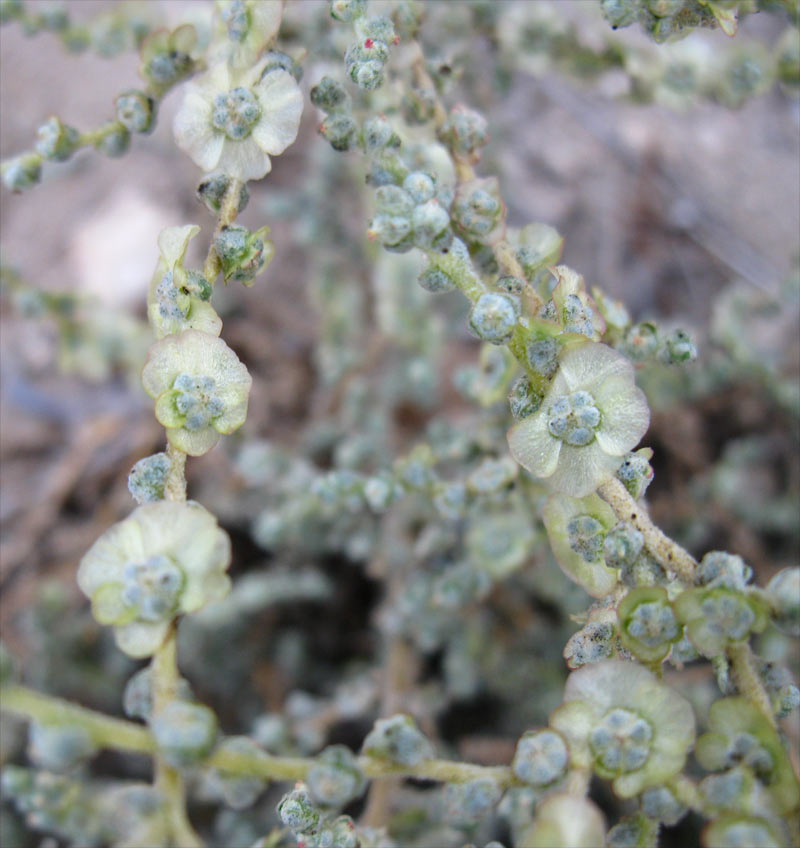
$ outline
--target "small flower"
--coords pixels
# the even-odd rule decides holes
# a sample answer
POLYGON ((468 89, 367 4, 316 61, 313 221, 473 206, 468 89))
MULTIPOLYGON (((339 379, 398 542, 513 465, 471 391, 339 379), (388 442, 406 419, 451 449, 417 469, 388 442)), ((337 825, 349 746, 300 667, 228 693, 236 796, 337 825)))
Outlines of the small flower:
POLYGON ((244 68, 253 64, 263 52, 264 48, 276 38, 280 26, 282 14, 282 0, 217 0, 216 5, 219 15, 217 21, 217 37, 214 42, 220 45, 220 52, 228 56, 233 67, 244 68))
POLYGON ((618 581, 617 571, 607 565, 605 555, 605 539, 617 522, 617 518, 610 506, 597 495, 593 494, 581 499, 577 499, 559 495, 550 496, 543 509, 543 518, 553 552, 560 567, 568 577, 581 586, 593 597, 603 597, 613 591, 618 581))
POLYGON ((667 599, 667 591, 662 587, 641 587, 631 591, 619 605, 618 612, 620 637, 624 645, 637 657, 644 662, 657 663, 662 661, 670 651, 672 643, 681 638, 682 630, 667 599))
POLYGON ((242 70, 231 69, 224 60, 212 66, 206 74, 189 82, 183 103, 176 116, 173 127, 177 144, 205 171, 220 170, 244 181, 263 178, 271 169, 270 155, 279 155, 296 139, 303 105, 303 95, 294 77, 285 70, 275 69, 264 74, 266 59, 256 65, 242 70))
POLYGON ((364 740, 363 752, 366 756, 388 761, 399 765, 413 767, 433 757, 433 746, 417 727, 413 719, 406 715, 398 714, 391 717, 377 720, 373 728, 364 740))
POLYGON ((307 775, 307 783, 310 794, 314 801, 322 806, 340 808, 361 795, 366 787, 366 780, 356 758, 348 748, 342 745, 335 745, 327 748, 321 753, 307 775))
POLYGON ((523 467, 536 476, 547 479, 554 489, 574 497, 586 496, 611 477, 621 465, 624 456, 643 436, 649 424, 649 410, 645 396, 635 385, 632 365, 624 356, 602 344, 584 343, 566 347, 560 357, 559 369, 538 412, 522 420, 509 431, 508 438, 511 454, 523 467))
POLYGON ((526 732, 518 742, 512 764, 512 770, 518 779, 537 787, 544 787, 552 785, 566 773, 569 762, 569 751, 563 738, 557 731, 548 728, 539 730, 526 732))
POLYGON ((167 438, 173 446, 192 456, 198 456, 207 452, 217 443, 220 434, 228 434, 240 427, 246 418, 248 398, 252 380, 246 368, 223 340, 195 330, 188 330, 178 335, 167 336, 152 346, 142 376, 144 390, 156 400, 155 416, 167 430, 167 438))
POLYGON ((688 589, 674 603, 675 612, 679 620, 686 625, 686 634, 694 646, 702 655, 710 658, 722 654, 729 643, 747 639, 751 633, 763 631, 769 622, 768 606, 761 595, 751 590, 738 589, 723 584, 688 589))
POLYGON ((567 681, 563 704, 551 716, 550 724, 566 737, 572 761, 576 767, 592 767, 602 777, 612 779, 615 793, 622 798, 632 797, 649 787, 661 785, 682 769, 695 736, 695 721, 692 709, 686 700, 657 679, 655 675, 636 663, 619 660, 606 660, 582 668, 572 673, 567 681))
POLYGON ((132 657, 147 657, 158 649, 175 615, 198 610, 210 601, 224 597, 231 583, 225 573, 230 561, 230 543, 227 535, 219 528, 213 515, 198 504, 161 501, 140 506, 126 519, 112 526, 95 542, 81 561, 77 577, 80 588, 92 601, 93 614, 100 623, 113 626, 118 646, 132 657))
POLYGON ((189 329, 197 330, 215 336, 220 334, 222 323, 218 315, 208 302, 211 292, 211 285, 199 273, 186 271, 183 264, 189 241, 201 230, 196 224, 179 227, 170 227, 161 231, 158 240, 160 255, 150 286, 147 299, 148 317, 158 339, 189 329))
POLYGON ((777 812, 784 813, 791 811, 800 799, 800 784, 794 774, 791 763, 777 733, 756 707, 744 697, 730 697, 716 701, 711 707, 709 715, 710 731, 697 740, 695 755, 701 766, 710 771, 719 771, 743 765, 764 784, 777 812))

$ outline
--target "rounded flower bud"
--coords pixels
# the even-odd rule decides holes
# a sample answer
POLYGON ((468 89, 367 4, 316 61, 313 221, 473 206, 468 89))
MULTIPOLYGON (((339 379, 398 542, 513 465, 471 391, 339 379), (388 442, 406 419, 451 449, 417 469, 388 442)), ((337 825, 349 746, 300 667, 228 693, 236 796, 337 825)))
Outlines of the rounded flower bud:
POLYGON ((349 150, 355 143, 358 131, 358 126, 355 121, 350 115, 334 113, 326 117, 319 128, 319 132, 331 145, 334 150, 341 151, 349 150))
POLYGON ((53 117, 38 128, 37 133, 36 151, 44 158, 53 161, 66 161, 78 147, 80 134, 75 128, 65 125, 57 117, 53 117))
POLYGON ((369 155, 373 154, 387 147, 399 145, 400 140, 394 131, 389 121, 383 116, 376 116, 365 121, 362 130, 362 139, 365 151, 369 155))
POLYGON ((297 834, 312 834, 319 830, 321 819, 320 811, 315 807, 312 799, 305 785, 299 784, 294 790, 283 797, 276 810, 283 824, 297 834))
POLYGON ((367 0, 330 0, 330 13, 333 18, 342 22, 350 22, 366 14, 367 0))
POLYGON ((652 448, 643 448, 635 452, 627 454, 616 472, 616 476, 623 484, 633 498, 637 500, 642 497, 653 478, 654 473, 649 461, 652 457, 652 448))
POLYGON ((164 488, 171 466, 171 462, 166 453, 160 452, 137 461, 133 467, 128 478, 128 488, 135 501, 140 504, 164 500, 164 488))
POLYGON ((771 578, 766 587, 766 592, 773 609, 773 620, 777 627, 791 636, 800 637, 800 567, 794 567, 781 570, 771 578))
POLYGON ((484 117, 477 112, 463 105, 456 105, 451 110, 448 120, 442 128, 441 133, 451 146, 455 153, 468 156, 476 153, 478 149, 486 144, 489 140, 488 123, 484 117))
POLYGON ((410 716, 398 714, 389 718, 377 720, 373 728, 364 740, 362 751, 365 755, 404 766, 413 767, 433 757, 433 746, 421 732, 410 716))
POLYGON ((177 768, 193 764, 205 758, 213 749, 217 736, 217 719, 212 710, 200 704, 176 700, 170 703, 151 718, 150 726, 159 751, 167 762, 177 768))
POLYGON ((412 171, 406 177, 403 183, 403 188, 412 198, 415 203, 420 204, 426 203, 434 197, 436 189, 434 179, 427 173, 420 171, 412 171))
POLYGON ((40 181, 42 160, 41 155, 33 153, 26 153, 4 162, 0 171, 3 183, 13 192, 21 192, 32 187, 40 181))
POLYGON ((480 339, 495 344, 504 344, 509 341, 515 328, 518 317, 518 309, 516 304, 509 296, 498 293, 485 293, 480 296, 473 306, 469 318, 469 326, 480 339))
POLYGON ((725 586, 732 589, 743 590, 752 578, 752 568, 745 563, 739 556, 719 551, 712 551, 705 555, 698 566, 695 576, 695 581, 697 585, 712 587, 725 586))
POLYGON ((151 133, 155 127, 156 121, 156 102, 154 98, 142 91, 130 90, 119 95, 115 100, 115 104, 117 120, 131 132, 140 133, 151 133))
POLYGON ((556 731, 548 729, 534 731, 527 731, 521 738, 517 745, 515 755, 511 765, 514 774, 521 780, 539 788, 549 786, 562 778, 566 773, 569 761, 569 751, 563 737, 556 731))
POLYGON ((310 98, 313 105, 328 113, 339 111, 349 111, 351 104, 351 98, 342 84, 330 77, 325 76, 310 90, 310 98))
POLYGON ((743 815, 738 813, 722 814, 707 824, 702 835, 702 844, 708 848, 715 848, 715 846, 725 846, 725 848, 750 848, 750 846, 759 846, 759 848, 782 848, 786 843, 783 835, 778 832, 773 822, 761 817, 743 815))
POLYGON ((512 415, 515 419, 520 420, 529 416, 538 411, 543 397, 535 390, 526 376, 521 376, 515 380, 511 387, 508 397, 509 406, 512 415))
POLYGON ((366 786, 366 779, 353 753, 343 745, 334 745, 324 750, 309 771, 307 777, 308 790, 313 800, 322 806, 341 808, 362 794, 366 786))
POLYGON ((450 221, 449 213, 443 208, 435 198, 426 202, 421 203, 414 208, 411 221, 415 246, 423 249, 427 249, 433 246, 444 231, 448 228, 450 221))
POLYGON ((100 130, 100 137, 95 143, 95 148, 103 154, 111 158, 116 158, 125 154, 130 146, 130 132, 123 123, 117 121, 106 125, 100 130))
POLYGON ((455 280, 439 268, 427 268, 418 278, 419 284, 427 291, 431 293, 443 293, 454 290, 456 286, 455 280))
MULTIPOLYGON (((196 195, 213 214, 218 214, 232 178, 225 173, 216 173, 205 178, 197 187, 196 195)), ((236 210, 241 213, 247 205, 250 195, 245 183, 241 183, 239 191, 239 199, 236 210)))
POLYGON ((674 826, 687 814, 688 808, 676 798, 675 794, 668 788, 663 786, 649 788, 644 791, 640 797, 642 813, 647 817, 661 822, 668 826, 674 826))

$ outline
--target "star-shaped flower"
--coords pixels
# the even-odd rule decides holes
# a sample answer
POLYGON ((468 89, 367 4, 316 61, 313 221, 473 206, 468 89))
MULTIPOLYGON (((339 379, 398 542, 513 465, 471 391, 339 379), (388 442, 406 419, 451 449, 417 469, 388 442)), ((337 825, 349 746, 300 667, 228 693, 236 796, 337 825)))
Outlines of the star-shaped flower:
POLYGON ((219 170, 244 181, 263 178, 271 169, 270 155, 279 155, 296 139, 303 106, 303 95, 294 77, 282 68, 268 67, 266 58, 254 66, 239 70, 230 68, 226 62, 220 61, 212 66, 207 73, 187 83, 185 98, 175 118, 173 128, 177 144, 206 172, 219 170))
POLYGON ((613 475, 622 462, 625 454, 638 443, 649 425, 649 408, 644 394, 635 386, 633 368, 629 360, 606 345, 588 342, 566 346, 559 359, 559 368, 538 411, 512 427, 508 435, 511 455, 534 476, 546 479, 555 490, 574 497, 585 497, 613 475))

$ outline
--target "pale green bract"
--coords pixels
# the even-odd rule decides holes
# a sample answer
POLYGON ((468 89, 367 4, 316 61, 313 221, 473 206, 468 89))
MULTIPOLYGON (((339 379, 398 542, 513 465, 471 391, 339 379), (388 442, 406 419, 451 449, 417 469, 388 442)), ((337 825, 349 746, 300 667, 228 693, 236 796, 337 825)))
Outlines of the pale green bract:
POLYGON ((574 497, 585 497, 611 478, 622 462, 624 455, 638 443, 649 426, 649 408, 644 394, 635 386, 633 368, 629 360, 606 345, 589 342, 568 346, 561 354, 557 373, 538 411, 513 426, 507 435, 512 456, 534 476, 544 478, 553 489, 574 497))
POLYGON ((182 264, 189 242, 201 230, 196 224, 163 229, 158 238, 160 256, 149 289, 147 303, 148 318, 158 339, 188 329, 198 330, 218 337, 223 326, 220 318, 208 302, 187 291, 187 273, 182 264))
POLYGON ((695 738, 695 720, 692 707, 683 697, 657 679, 654 674, 636 663, 609 659, 582 668, 572 673, 566 682, 564 702, 551 716, 550 725, 561 732, 568 741, 572 763, 578 767, 592 767, 600 776, 612 779, 614 791, 621 798, 633 797, 648 787, 660 785, 683 769, 687 754, 695 738))
POLYGON ((246 368, 223 340, 192 329, 176 335, 167 336, 152 346, 141 377, 145 391, 156 400, 155 416, 166 429, 168 441, 178 449, 192 456, 203 455, 216 444, 221 434, 231 433, 243 424, 247 413, 248 397, 252 380, 246 368))
POLYGON ((127 654, 137 658, 150 656, 158 650, 174 616, 199 610, 209 602, 223 598, 229 590, 230 582, 226 572, 231 560, 230 539, 218 526, 215 517, 199 504, 162 501, 140 506, 127 518, 109 528, 93 545, 81 560, 77 576, 79 587, 91 599, 94 617, 102 624, 113 626, 117 644, 127 654))
POLYGON ((218 170, 244 181, 260 179, 271 170, 270 156, 282 153, 296 139, 303 107, 303 95, 293 76, 283 69, 270 70, 262 77, 267 59, 243 70, 232 70, 224 60, 214 64, 207 73, 187 83, 184 100, 174 120, 173 129, 176 142, 205 172, 218 170))

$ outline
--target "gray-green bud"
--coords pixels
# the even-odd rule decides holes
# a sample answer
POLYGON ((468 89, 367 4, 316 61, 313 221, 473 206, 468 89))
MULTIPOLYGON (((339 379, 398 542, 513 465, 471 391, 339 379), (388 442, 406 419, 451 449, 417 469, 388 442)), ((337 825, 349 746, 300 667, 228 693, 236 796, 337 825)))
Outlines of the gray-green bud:
POLYGON ((312 834, 319 829, 321 818, 320 811, 316 808, 310 795, 305 786, 301 784, 291 792, 284 796, 278 805, 277 812, 283 824, 298 834, 312 834))
POLYGON ((529 380, 526 376, 520 376, 512 385, 508 396, 508 400, 511 413, 514 418, 519 420, 535 413, 540 408, 543 397, 534 390, 529 380))
POLYGON ((147 134, 155 128, 156 120, 156 100, 141 90, 129 90, 119 95, 115 101, 115 105, 117 120, 131 132, 147 134))
POLYGON ((264 239, 268 231, 266 227, 252 233, 247 228, 235 226, 224 227, 215 237, 214 247, 222 265, 223 275, 226 282, 232 280, 251 285, 255 277, 272 258, 275 252, 271 241, 264 239))
MULTIPOLYGON (((213 214, 218 214, 230 183, 231 177, 223 173, 216 173, 205 178, 197 187, 196 195, 213 214)), ((249 192, 245 184, 241 183, 239 193, 238 212, 243 211, 249 200, 249 192)))
POLYGON ((428 268, 419 276, 418 281, 422 288, 432 293, 442 293, 450 291, 456 288, 456 283, 450 276, 440 269, 436 268, 428 268))
POLYGON ((117 121, 106 125, 102 130, 102 135, 95 144, 95 147, 98 151, 111 158, 116 158, 122 156, 128 149, 130 145, 130 132, 121 122, 117 121))
POLYGON ((79 133, 75 128, 65 125, 56 117, 52 117, 37 129, 37 140, 35 146, 36 151, 46 159, 53 161, 66 161, 78 147, 79 139, 79 133))
POLYGON ((331 77, 325 76, 310 90, 310 98, 313 105, 328 113, 340 110, 349 110, 351 103, 350 96, 342 85, 331 77))
POLYGON ((137 461, 130 472, 128 479, 128 488, 135 501, 140 504, 152 502, 164 499, 164 489, 171 466, 171 462, 166 453, 160 452, 137 461))
POLYGON ((40 181, 41 173, 42 157, 35 153, 25 153, 3 163, 0 169, 3 182, 10 190, 16 193, 24 191, 32 187, 40 181))
POLYGON ((334 113, 327 116, 320 126, 319 132, 330 144, 333 149, 339 151, 345 151, 351 149, 357 138, 358 127, 354 119, 349 114, 338 114, 334 113))
POLYGON ((217 720, 212 710, 200 704, 176 701, 170 703, 151 719, 151 729, 158 749, 168 763, 176 767, 189 765, 205 758, 213 748, 217 738, 217 720))
POLYGON ((333 18, 342 22, 350 22, 364 15, 367 7, 367 0, 331 0, 330 5, 330 13, 333 18))
POLYGON ((480 339, 495 344, 504 344, 510 339, 516 324, 518 313, 517 305, 509 296, 497 293, 484 293, 477 301, 470 312, 469 321, 469 326, 480 339))

